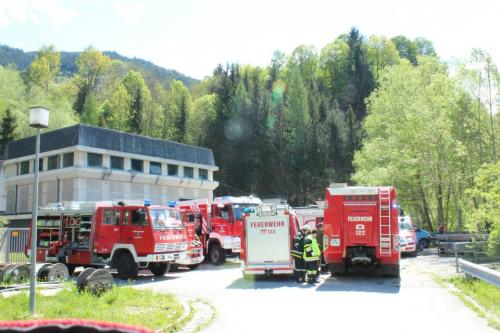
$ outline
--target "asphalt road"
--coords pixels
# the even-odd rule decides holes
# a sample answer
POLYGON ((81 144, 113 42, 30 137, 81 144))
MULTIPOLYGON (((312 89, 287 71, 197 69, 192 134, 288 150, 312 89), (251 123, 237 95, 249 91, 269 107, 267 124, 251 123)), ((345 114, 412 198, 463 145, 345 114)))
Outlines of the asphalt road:
POLYGON ((151 275, 142 275, 136 283, 138 287, 150 288, 194 298, 201 297, 211 302, 217 308, 217 319, 203 332, 371 332, 435 332, 466 333, 496 332, 449 291, 436 284, 429 275, 429 271, 445 269, 452 271, 451 267, 440 267, 441 263, 431 256, 403 259, 401 279, 386 278, 374 275, 357 274, 340 278, 322 276, 320 283, 316 285, 298 284, 287 278, 260 279, 255 281, 247 281, 243 280, 238 261, 228 262, 219 268, 208 264, 202 265, 198 270, 169 273, 164 277, 155 280, 151 275))

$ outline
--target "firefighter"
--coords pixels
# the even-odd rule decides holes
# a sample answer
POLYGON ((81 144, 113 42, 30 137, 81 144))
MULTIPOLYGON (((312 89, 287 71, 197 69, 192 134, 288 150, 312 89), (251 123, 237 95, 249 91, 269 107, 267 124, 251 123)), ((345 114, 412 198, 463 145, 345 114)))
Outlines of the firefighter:
POLYGON ((304 242, 304 259, 306 266, 306 271, 308 283, 312 284, 318 282, 318 273, 319 263, 321 252, 318 245, 316 237, 317 237, 317 230, 314 229, 306 238, 304 242))
POLYGON ((326 262, 323 255, 323 246, 324 246, 323 242, 324 238, 323 231, 323 222, 322 224, 321 222, 317 224, 317 242, 321 253, 320 258, 320 273, 323 274, 327 274, 328 270, 326 262))
POLYGON ((303 257, 304 249, 304 241, 306 237, 312 228, 308 225, 304 225, 298 233, 294 236, 291 254, 294 259, 294 276, 298 284, 299 283, 305 282, 306 271, 305 262, 303 257))

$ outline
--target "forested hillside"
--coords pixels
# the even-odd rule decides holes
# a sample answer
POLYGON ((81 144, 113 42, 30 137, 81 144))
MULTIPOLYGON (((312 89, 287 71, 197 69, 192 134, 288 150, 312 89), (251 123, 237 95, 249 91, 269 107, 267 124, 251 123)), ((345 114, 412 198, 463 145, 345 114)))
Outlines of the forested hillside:
MULTIPOLYGON (((143 75, 150 76, 161 83, 167 85, 173 80, 178 80, 183 82, 187 86, 191 86, 199 81, 189 77, 171 69, 166 69, 150 62, 139 58, 129 58, 112 51, 104 51, 103 54, 114 60, 119 60, 127 64, 131 67, 143 73, 143 75)), ((19 70, 24 71, 28 68, 37 55, 37 52, 25 52, 21 50, 4 45, 0 45, 0 65, 5 66, 13 65, 19 70)), ((78 67, 76 61, 82 52, 68 52, 60 51, 60 74, 64 76, 70 77, 78 72, 78 67)))
POLYGON ((216 65, 212 76, 198 82, 186 83, 178 80, 163 80, 152 70, 144 70, 128 60, 89 48, 75 56, 75 68, 69 69, 63 65, 64 56, 52 46, 42 47, 31 62, 23 53, 14 54, 18 67, 0 66, 0 115, 2 119, 1 143, 31 134, 26 125, 29 106, 43 104, 51 110, 51 129, 81 122, 212 148, 220 170, 215 177, 220 181, 219 194, 241 195, 251 193, 264 197, 284 196, 294 205, 308 204, 324 197, 324 188, 332 182, 397 186, 402 206, 420 223, 432 229, 439 224, 454 229, 466 227, 477 230, 499 224, 498 202, 491 201, 499 190, 497 157, 499 118, 497 110, 499 78, 497 70, 487 53, 474 49, 470 59, 449 66, 440 61, 431 41, 421 38, 411 40, 405 37, 363 36, 355 27, 319 50, 307 45, 298 46, 290 55, 277 51, 266 68, 237 64, 216 65))

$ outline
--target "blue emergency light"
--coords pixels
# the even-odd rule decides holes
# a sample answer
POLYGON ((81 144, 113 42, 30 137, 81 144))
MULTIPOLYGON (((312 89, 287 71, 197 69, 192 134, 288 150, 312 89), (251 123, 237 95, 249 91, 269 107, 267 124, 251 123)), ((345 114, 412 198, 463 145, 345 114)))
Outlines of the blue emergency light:
POLYGON ((171 200, 173 201, 168 201, 168 207, 175 207, 176 205, 176 201, 171 200))
POLYGON ((151 200, 147 199, 145 199, 144 202, 144 206, 151 206, 151 200))

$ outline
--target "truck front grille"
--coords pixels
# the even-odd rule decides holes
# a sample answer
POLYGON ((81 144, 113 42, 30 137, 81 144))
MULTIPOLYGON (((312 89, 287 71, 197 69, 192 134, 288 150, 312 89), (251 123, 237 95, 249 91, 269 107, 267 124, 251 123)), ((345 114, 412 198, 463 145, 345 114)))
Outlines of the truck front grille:
POLYGON ((166 252, 183 251, 187 250, 188 244, 189 243, 183 242, 181 243, 157 243, 155 246, 155 252, 166 252))

